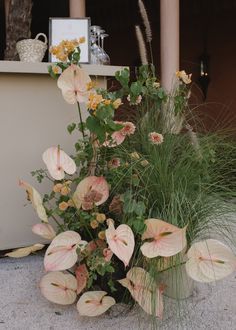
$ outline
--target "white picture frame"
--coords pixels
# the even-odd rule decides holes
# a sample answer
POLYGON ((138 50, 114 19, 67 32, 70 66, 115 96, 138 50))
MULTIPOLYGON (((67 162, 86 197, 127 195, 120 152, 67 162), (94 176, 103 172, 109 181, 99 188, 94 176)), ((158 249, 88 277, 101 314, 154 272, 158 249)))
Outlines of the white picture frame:
MULTIPOLYGON (((81 52, 80 56, 80 63, 90 63, 90 27, 91 23, 90 18, 86 17, 87 18, 66 18, 50 17, 49 20, 49 47, 57 45, 63 40, 68 40, 77 39, 81 37, 85 37, 85 42, 80 45, 81 52)), ((49 62, 58 62, 58 61, 49 51, 49 62)))

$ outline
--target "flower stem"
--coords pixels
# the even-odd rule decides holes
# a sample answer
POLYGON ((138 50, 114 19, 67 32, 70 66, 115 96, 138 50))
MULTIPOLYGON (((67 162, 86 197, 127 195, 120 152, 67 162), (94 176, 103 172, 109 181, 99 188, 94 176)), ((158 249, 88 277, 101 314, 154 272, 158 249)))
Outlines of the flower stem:
POLYGON ((78 109, 80 122, 81 126, 82 136, 83 134, 83 139, 85 139, 84 127, 83 124, 81 110, 79 102, 77 102, 78 109))

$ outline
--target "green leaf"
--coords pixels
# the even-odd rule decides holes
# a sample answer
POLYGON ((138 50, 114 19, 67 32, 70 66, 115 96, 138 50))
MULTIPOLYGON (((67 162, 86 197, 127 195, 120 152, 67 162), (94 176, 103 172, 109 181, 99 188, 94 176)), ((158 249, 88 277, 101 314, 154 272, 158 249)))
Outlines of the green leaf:
POLYGON ((74 123, 68 125, 67 128, 67 132, 68 130, 69 134, 72 134, 73 130, 74 131, 76 127, 76 123, 72 122, 74 123))
POLYGON ((105 127, 101 126, 101 124, 99 120, 95 117, 90 116, 90 117, 87 118, 86 123, 87 128, 92 132, 96 134, 98 139, 99 139, 100 143, 103 143, 105 141, 106 133, 105 127))
POLYGON ((137 81, 135 83, 134 81, 131 85, 130 90, 132 94, 136 96, 140 95, 140 94, 142 91, 142 86, 141 82, 137 81))
POLYGON ((138 216, 142 216, 145 212, 146 208, 144 202, 140 201, 136 203, 135 212, 138 216))
POLYGON ((80 60, 80 52, 75 52, 73 55, 73 61, 76 61, 78 63, 80 60))
POLYGON ((130 77, 130 72, 128 68, 124 68, 123 70, 119 71, 116 72, 115 75, 116 80, 119 81, 122 86, 122 87, 127 88, 129 83, 130 77))

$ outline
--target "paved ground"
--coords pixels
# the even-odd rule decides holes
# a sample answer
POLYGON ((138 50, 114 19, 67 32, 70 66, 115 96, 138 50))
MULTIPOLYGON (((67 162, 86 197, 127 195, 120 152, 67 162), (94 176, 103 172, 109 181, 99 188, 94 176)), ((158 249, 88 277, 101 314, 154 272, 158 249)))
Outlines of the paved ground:
MULTIPOLYGON (((75 307, 76 306, 64 307, 52 304, 44 299, 40 294, 37 284, 43 273, 42 256, 37 255, 19 259, 0 259, 0 330, 78 330, 126 330, 152 329, 145 316, 139 309, 117 316, 117 311, 114 311, 110 314, 93 319, 79 317, 75 307)), ((205 329, 212 330, 236 330, 236 280, 235 275, 215 284, 210 286, 206 285, 198 286, 195 291, 193 297, 186 300, 179 306, 171 299, 165 298, 166 311, 164 320, 159 323, 158 329, 165 330, 191 330, 205 329), (178 320, 179 316, 182 321, 178 320)))

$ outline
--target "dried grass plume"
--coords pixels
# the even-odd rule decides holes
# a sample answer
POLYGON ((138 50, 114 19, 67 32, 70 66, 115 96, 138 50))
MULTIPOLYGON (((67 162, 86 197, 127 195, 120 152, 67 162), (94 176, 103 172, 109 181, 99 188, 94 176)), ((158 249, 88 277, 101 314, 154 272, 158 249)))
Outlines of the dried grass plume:
POLYGON ((142 17, 145 28, 146 38, 147 38, 147 42, 151 42, 152 40, 152 32, 150 22, 147 13, 146 9, 142 0, 138 0, 138 2, 140 13, 142 17))
POLYGON ((138 41, 139 51, 142 65, 144 65, 148 64, 147 53, 147 52, 144 39, 141 31, 140 26, 138 26, 136 25, 135 27, 137 39, 138 41))

